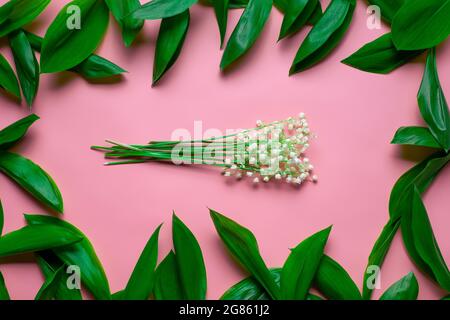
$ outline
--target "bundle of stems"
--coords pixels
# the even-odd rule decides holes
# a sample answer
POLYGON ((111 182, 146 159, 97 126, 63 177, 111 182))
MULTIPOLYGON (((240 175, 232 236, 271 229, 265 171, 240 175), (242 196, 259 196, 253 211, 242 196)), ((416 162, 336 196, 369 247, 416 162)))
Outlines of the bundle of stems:
POLYGON ((149 162, 167 162, 175 164, 209 165, 221 167, 224 176, 240 179, 245 176, 252 177, 253 183, 267 182, 272 179, 279 180, 299 185, 308 180, 316 182, 318 177, 312 174, 313 166, 305 155, 312 137, 305 115, 301 113, 296 117, 291 117, 284 120, 267 123, 258 120, 254 128, 240 131, 227 135, 199 140, 177 141, 152 141, 144 145, 132 145, 106 140, 109 146, 93 146, 92 149, 105 152, 105 158, 116 160, 104 163, 107 165, 113 165, 149 162))

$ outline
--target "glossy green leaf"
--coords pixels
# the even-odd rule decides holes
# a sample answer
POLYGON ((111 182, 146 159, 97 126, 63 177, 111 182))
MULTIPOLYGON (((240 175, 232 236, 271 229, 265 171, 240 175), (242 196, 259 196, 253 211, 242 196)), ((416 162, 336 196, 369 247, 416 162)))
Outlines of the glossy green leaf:
POLYGON ((172 250, 159 265, 156 271, 156 276, 154 288, 154 295, 156 300, 184 300, 186 299, 180 277, 174 252, 172 250))
MULTIPOLYGON (((265 290, 253 276, 251 276, 242 280, 234 285, 223 294, 220 300, 271 300, 270 296, 267 294, 265 290)), ((270 270, 275 282, 279 285, 280 281, 281 268, 275 268, 270 270)), ((312 294, 308 294, 307 300, 323 300, 322 298, 312 294)))
POLYGON ((179 14, 185 11, 199 0, 153 0, 149 2, 144 4, 139 8, 131 13, 130 17, 134 19, 157 20, 174 16, 179 14))
POLYGON ((69 277, 72 274, 65 263, 60 260, 52 251, 46 250, 48 251, 41 251, 36 253, 36 259, 39 266, 44 276, 46 281, 48 281, 55 277, 55 273, 61 268, 65 271, 57 283, 57 287, 53 297, 56 300, 82 300, 82 297, 80 289, 72 288, 67 285, 67 282, 71 280, 69 277))
POLYGON ((289 35, 294 33, 301 29, 309 20, 316 9, 318 4, 318 0, 292 0, 287 2, 287 6, 285 9, 285 13, 280 31, 278 40, 282 39, 289 35))
POLYGON ((440 144, 436 140, 428 128, 424 127, 411 126, 409 127, 403 127, 399 128, 395 134, 393 140, 390 142, 393 144, 408 145, 421 146, 435 148, 441 148, 440 144))
POLYGON ((230 0, 211 0, 213 5, 217 22, 219 28, 220 40, 220 46, 222 49, 224 42, 227 27, 228 15, 229 4, 230 0))
POLYGON ((27 226, 23 228, 3 235, 0 239, 0 257, 5 257, 20 254, 39 251, 54 248, 70 245, 79 242, 82 238, 81 236, 63 227, 51 225, 45 225, 41 226, 27 226))
POLYGON ((170 68, 174 64, 180 53, 189 27, 190 16, 188 10, 175 16, 162 19, 157 41, 156 46, 153 73, 153 85, 155 85, 170 68))
MULTIPOLYGON (((107 78, 119 75, 127 71, 118 66, 112 62, 100 56, 92 54, 76 66, 69 70, 79 74, 87 79, 100 79, 107 78)), ((41 51, 42 44, 43 38, 31 33, 26 32, 28 38, 33 49, 39 52, 41 51)))
POLYGON ((121 300, 147 300, 150 296, 153 290, 155 275, 155 271, 158 255, 158 240, 161 224, 154 232, 147 243, 142 253, 124 290, 121 295, 121 300))
POLYGON ((52 252, 67 265, 75 265, 79 267, 82 275, 81 280, 86 287, 93 295, 97 299, 106 300, 110 299, 110 291, 108 281, 100 261, 98 258, 92 245, 86 236, 79 230, 68 222, 49 216, 31 215, 25 215, 25 218, 28 224, 33 225, 55 226, 59 226, 67 230, 69 230, 84 238, 79 242, 67 247, 53 249, 52 252))
POLYGON ((372 282, 369 283, 370 278, 377 279, 372 277, 377 275, 373 273, 372 267, 376 267, 381 268, 382 265, 389 250, 395 235, 400 226, 400 219, 390 219, 383 229, 376 241, 369 256, 367 266, 365 270, 363 282, 363 287, 362 298, 365 300, 369 300, 372 294, 373 290, 372 282))
MULTIPOLYGON (((249 0, 229 0, 229 9, 240 9, 245 8, 248 4, 249 0)), ((203 5, 211 6, 214 6, 213 3, 214 0, 204 0, 199 2, 203 5)))
POLYGON ((312 25, 314 25, 322 18, 323 14, 322 7, 320 1, 317 1, 316 7, 311 15, 308 20, 308 23, 312 25))
POLYGON ((181 282, 183 287, 183 291, 186 299, 191 300, 201 300, 205 299, 207 286, 206 271, 202 253, 199 245, 196 239, 192 233, 180 219, 174 214, 172 222, 173 242, 175 253, 175 258, 181 282))
MULTIPOLYGON (((338 263, 327 255, 323 255, 317 268, 313 282, 313 286, 316 288, 326 297, 333 300, 361 300, 362 298, 358 288, 345 269, 338 263)), ((300 278, 300 281, 304 281, 304 278, 300 278)))
POLYGON ((281 298, 288 300, 305 300, 310 288, 323 255, 323 251, 332 227, 329 227, 317 233, 304 240, 295 248, 291 252, 284 264, 281 275, 280 287, 281 289, 281 298))
POLYGON ((10 300, 10 297, 5 283, 4 278, 1 272, 0 273, 0 301, 10 300))
POLYGON ((57 186, 51 177, 41 168, 30 160, 21 156, 20 155, 8 152, 0 152, 0 170, 12 179, 35 198, 47 206, 60 213, 63 213, 63 200, 60 192, 57 186))
POLYGON ((131 17, 125 20, 124 17, 129 15, 132 12, 141 7, 139 0, 123 0, 119 1, 115 0, 106 0, 106 4, 107 4, 115 19, 121 28, 122 30, 122 37, 125 45, 128 47, 131 45, 142 28, 145 22, 141 19, 135 19, 131 17))
MULTIPOLYGON (((447 103, 442 89, 440 83, 437 71, 435 49, 431 49, 428 55, 424 74, 418 96, 418 100, 419 106, 422 116, 429 127, 431 132, 436 139, 446 151, 450 151, 450 115, 447 103)), ((448 19, 450 22, 450 11, 448 19)), ((450 7, 450 0, 449 2, 449 9, 450 7)))
POLYGON ((322 17, 312 29, 307 36, 300 47, 295 57, 292 65, 289 71, 290 75, 308 69, 322 60, 338 45, 348 28, 351 22, 356 4, 356 0, 333 0, 327 8, 322 17))
POLYGON ((381 74, 387 74, 415 58, 423 52, 423 50, 413 51, 400 51, 396 49, 392 41, 391 34, 388 33, 367 44, 362 47, 350 56, 341 62, 345 64, 363 71, 381 74))
POLYGON ((26 35, 21 29, 11 34, 9 38, 10 47, 13 54, 17 73, 24 97, 28 105, 31 106, 36 96, 39 85, 39 81, 40 71, 39 64, 36 58, 33 50, 26 35))
POLYGON ((28 116, 17 121, 0 131, 0 150, 4 150, 9 148, 15 144, 23 138, 27 132, 29 128, 35 121, 39 119, 38 115, 32 114, 28 116))
POLYGON ((108 8, 103 0, 74 0, 64 6, 47 30, 42 44, 41 63, 41 72, 46 73, 59 72, 73 68, 91 55, 99 45, 107 29, 109 17, 109 12, 108 8), (77 21, 78 13, 80 21, 77 21))
POLYGON ((230 65, 240 57, 244 55, 253 45, 261 33, 271 11, 272 5, 272 0, 250 0, 248 4, 240 18, 238 23, 228 41, 221 60, 220 68, 223 70, 230 65))
POLYGON ((263 260, 260 254, 256 238, 251 231, 213 210, 210 210, 210 214, 215 226, 217 232, 231 254, 244 268, 250 272, 265 289, 272 299, 278 299, 280 296, 280 291, 279 287, 275 282, 269 270, 263 260))
POLYGON ((11 66, 1 53, 0 55, 0 88, 3 88, 4 90, 18 98, 20 101, 21 97, 20 90, 18 81, 14 72, 11 66))
POLYGON ((380 298, 380 300, 416 300, 418 296, 419 286, 416 278, 414 274, 411 272, 392 285, 384 292, 380 298))
POLYGON ((450 33, 450 0, 408 0, 400 9, 395 16, 392 23, 392 36, 395 46, 400 50, 417 50, 431 48, 437 45, 446 39, 450 33))
POLYGON ((391 23, 395 15, 399 10, 403 4, 404 4, 405 0, 368 0, 369 4, 376 5, 380 8, 381 15, 387 22, 391 23))
POLYGON ((412 195, 412 204, 410 214, 402 216, 402 233, 405 245, 407 250, 414 262, 433 278, 445 291, 450 291, 450 272, 441 253, 433 232, 426 209, 422 201, 419 189, 415 186, 412 195))
POLYGON ((7 3, 0 7, 0 37, 7 35, 11 32, 14 31, 31 22, 44 11, 44 10, 50 2, 50 0, 11 0, 7 2, 7 3))
POLYGON ((59 269, 48 278, 46 280, 39 290, 35 298, 35 300, 54 300, 55 298, 61 282, 65 273, 65 269, 64 267, 60 267, 59 269))

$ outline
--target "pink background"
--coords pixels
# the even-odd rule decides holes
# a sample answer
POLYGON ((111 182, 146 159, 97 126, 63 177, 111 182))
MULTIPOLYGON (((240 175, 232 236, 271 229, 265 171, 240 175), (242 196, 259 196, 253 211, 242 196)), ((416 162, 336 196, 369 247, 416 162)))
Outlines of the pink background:
MULTIPOLYGON (((323 63, 308 71, 288 78, 288 71, 299 44, 306 34, 306 29, 287 41, 276 42, 283 15, 274 9, 260 39, 237 67, 224 75, 219 72, 221 53, 213 9, 196 5, 191 11, 191 24, 183 50, 176 64, 156 88, 150 88, 154 50, 159 22, 147 22, 138 43, 130 49, 123 47, 118 26, 111 20, 107 35, 97 52, 130 71, 121 82, 110 84, 90 84, 75 74, 42 75, 39 93, 33 111, 41 117, 23 141, 14 149, 40 164, 54 177, 61 189, 65 202, 65 218, 83 230, 93 243, 109 278, 112 292, 124 287, 143 247, 156 226, 164 221, 160 242, 160 259, 171 249, 171 214, 174 209, 196 235, 204 253, 208 277, 208 298, 216 299, 228 288, 246 275, 229 257, 214 230, 206 207, 214 208, 251 229, 257 237, 264 260, 271 267, 282 265, 291 247, 318 230, 333 224, 333 230, 325 251, 345 267, 359 286, 370 251, 388 216, 387 207, 390 190, 397 178, 424 155, 413 151, 388 144, 396 129, 401 125, 422 125, 417 106, 416 96, 423 70, 423 57, 386 76, 363 73, 338 62, 388 30, 384 25, 380 31, 366 28, 366 4, 358 1, 354 19, 344 41, 323 63), (192 130, 194 120, 202 120, 204 128, 250 128, 258 118, 267 121, 287 118, 301 111, 307 114, 311 128, 318 136, 308 154, 320 178, 318 185, 308 184, 299 190, 267 184, 256 189, 247 181, 229 183, 214 169, 182 168, 153 164, 112 167, 103 167, 103 155, 88 148, 94 144, 101 144, 108 138, 130 143, 144 143, 151 139, 169 139, 173 130, 181 128, 192 130)), ((450 238, 449 193, 450 168, 446 168, 424 198, 434 229, 446 261, 450 261, 450 238)), ((445 294, 418 271, 409 260, 398 233, 382 271, 382 290, 375 291, 375 298, 391 284, 410 271, 414 271, 420 283, 420 298, 437 298, 445 294)), ((29 256, 0 264, 13 299, 32 299, 44 281, 37 267, 29 256)), ((45 209, 4 176, 0 174, 0 189, 5 212, 5 233, 25 225, 21 213, 46 213, 45 209)), ((0 99, 1 113, 0 126, 3 127, 28 114, 27 107, 18 105, 1 94, 0 99)), ((438 65, 444 91, 450 96, 450 47, 448 42, 438 52, 438 65)), ((57 12, 66 1, 54 1, 30 29, 42 35, 57 12)), ((240 11, 230 12, 228 36, 238 20, 240 11)), ((0 51, 10 57, 4 41, 0 51)))

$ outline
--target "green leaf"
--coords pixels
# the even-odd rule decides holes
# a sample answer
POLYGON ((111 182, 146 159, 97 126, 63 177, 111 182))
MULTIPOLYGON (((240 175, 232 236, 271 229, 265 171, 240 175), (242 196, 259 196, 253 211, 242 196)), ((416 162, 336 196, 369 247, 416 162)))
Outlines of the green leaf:
POLYGON ((180 53, 188 30, 190 18, 189 11, 188 10, 172 17, 162 19, 157 41, 155 55, 153 71, 153 85, 155 85, 170 68, 174 64, 180 53))
POLYGON ((294 33, 301 29, 309 20, 316 9, 318 4, 318 0, 292 0, 288 1, 279 35, 278 40, 285 38, 285 37, 294 33))
POLYGON ((17 72, 22 91, 28 106, 32 105, 38 90, 40 70, 39 65, 32 48, 25 33, 21 30, 19 30, 10 35, 9 40, 10 46, 13 54, 17 72))
POLYGON ((152 292, 154 283, 155 271, 158 255, 158 240, 161 224, 154 232, 147 243, 133 271, 125 289, 124 290, 121 295, 121 300, 148 300, 152 292))
POLYGON ((41 69, 43 73, 48 73, 64 71, 73 68, 91 55, 99 45, 107 28, 109 17, 109 12, 108 8, 103 0, 74 0, 64 6, 47 30, 42 44, 41 65, 41 69), (78 12, 80 21, 77 21, 78 12), (75 8, 79 10, 70 11, 75 8))
POLYGON ((0 87, 4 89, 4 90, 18 98, 20 102, 21 97, 19 85, 15 74, 13 70, 8 62, 1 53, 0 56, 0 87))
POLYGON ((174 16, 179 14, 185 11, 199 0, 152 0, 131 13, 126 19, 130 18, 134 19, 157 20, 174 16))
POLYGON ((392 285, 384 292, 380 298, 380 300, 416 300, 418 296, 419 288, 418 283, 416 278, 412 272, 408 273, 408 274, 392 285))
POLYGON ((368 2, 372 5, 376 5, 381 8, 380 9, 382 17, 383 18, 388 22, 391 23, 395 15, 399 10, 403 4, 404 4, 405 0, 368 0, 368 2))
MULTIPOLYGON (((100 56, 92 54, 76 66, 68 70, 79 74, 87 79, 101 79, 119 75, 127 71, 118 66, 110 61, 100 56)), ((43 38, 31 33, 26 32, 28 38, 33 49, 39 52, 41 51, 42 44, 43 38)))
POLYGON ((18 29, 27 24, 31 22, 44 11, 44 10, 50 2, 50 0, 10 0, 0 8, 0 37, 3 37, 7 35, 11 32, 18 29))
POLYGON ((0 257, 5 257, 20 254, 39 251, 74 244, 80 241, 82 237, 68 229, 52 225, 45 225, 41 226, 27 226, 23 228, 4 235, 0 238, 0 257))
POLYGON ((290 75, 308 69, 322 60, 337 46, 347 30, 351 22, 356 4, 356 0, 333 0, 327 8, 322 17, 312 29, 307 36, 300 47, 295 57, 292 65, 290 69, 290 75))
POLYGON ((166 257, 159 265, 156 271, 156 275, 154 289, 154 295, 156 300, 184 300, 186 299, 180 277, 174 252, 172 250, 166 257))
POLYGON ((122 30, 122 36, 125 46, 129 47, 131 45, 142 28, 145 22, 141 19, 134 19, 131 17, 127 19, 123 18, 128 15, 132 12, 137 9, 141 7, 139 0, 123 0, 119 1, 115 0, 106 0, 106 3, 113 15, 122 30))
POLYGON ((260 254, 256 238, 251 231, 215 211, 210 209, 210 214, 218 234, 232 255, 244 268, 250 272, 265 289, 272 299, 278 299, 280 296, 280 291, 279 286, 275 283, 271 274, 260 254))
POLYGON ((436 140, 433 136, 428 128, 424 127, 411 126, 409 127, 402 127, 398 129, 392 141, 391 142, 392 144, 409 145, 421 146, 435 148, 441 148, 440 144, 436 140))
POLYGON ((47 206, 60 213, 63 213, 63 200, 60 192, 57 186, 51 177, 41 168, 30 160, 21 156, 20 155, 8 152, 0 152, 0 170, 12 179, 35 198, 47 206))
POLYGON ((272 5, 272 0, 250 0, 248 4, 240 18, 238 23, 229 39, 222 57, 220 67, 223 71, 231 64, 246 53, 253 45, 262 31, 271 11, 272 5))
POLYGON ((314 25, 322 18, 323 14, 322 7, 320 1, 317 1, 316 7, 313 12, 311 16, 309 17, 308 22, 309 24, 314 25))
POLYGON ((82 297, 80 289, 74 288, 70 288, 66 283, 72 279, 69 279, 68 266, 63 262, 51 251, 41 251, 36 253, 37 262, 47 282, 48 281, 55 277, 55 273, 61 268, 66 271, 62 276, 57 283, 58 285, 53 297, 56 300, 82 300, 82 297))
POLYGON ((10 297, 7 289, 5 283, 4 278, 1 272, 0 273, 0 301, 10 300, 10 297))
POLYGON ((80 242, 61 248, 52 249, 53 253, 67 265, 75 265, 80 268, 82 275, 81 280, 87 288, 93 295, 96 299, 109 300, 110 298, 110 293, 109 284, 100 261, 98 258, 92 245, 86 236, 78 229, 69 223, 53 217, 37 215, 25 215, 25 218, 28 224, 32 225, 55 226, 59 226, 67 230, 69 230, 83 238, 80 242))
POLYGON ((332 227, 329 227, 303 240, 295 249, 294 247, 284 264, 281 275, 280 287, 281 289, 281 297, 286 300, 305 300, 323 255, 323 251, 332 227))
POLYGON ((450 0, 408 0, 400 9, 395 16, 392 23, 392 36, 395 46, 400 50, 417 50, 431 48, 444 41, 450 33, 450 0))
POLYGON ((450 291, 450 272, 441 253, 433 232, 426 210, 421 198, 419 189, 415 186, 412 195, 412 204, 410 214, 402 217, 402 233, 405 245, 409 254, 416 264, 432 277, 445 291, 450 291))
MULTIPOLYGON (((313 286, 316 288, 326 297, 333 300, 361 300, 362 298, 357 286, 356 285, 349 275, 341 265, 327 255, 323 255, 314 277, 313 286)), ((304 281, 304 278, 300 278, 300 281, 304 281)))
POLYGON ((212 4, 214 8, 216 18, 219 29, 220 37, 220 46, 222 49, 224 42, 227 27, 228 15, 228 11, 230 3, 230 0, 212 0, 212 4))
MULTIPOLYGON (((450 149, 450 116, 448 106, 442 89, 440 83, 437 71, 435 49, 431 49, 428 55, 424 74, 418 96, 418 101, 421 114, 425 121, 428 125, 432 134, 441 145, 447 153, 450 149)), ((450 11, 448 20, 450 21, 450 11)))
POLYGON ((35 300, 54 300, 55 298, 61 282, 65 273, 65 269, 64 267, 60 267, 59 269, 48 278, 46 280, 43 285, 42 285, 35 298, 35 300))
POLYGON ((391 34, 388 33, 365 45, 346 59, 342 60, 342 63, 366 72, 382 74, 387 74, 408 62, 421 54, 424 50, 412 51, 400 51, 396 49, 392 41, 391 34))
POLYGON ((180 278, 183 288, 184 295, 187 300, 205 300, 207 284, 206 273, 202 252, 196 239, 192 233, 180 219, 173 213, 172 229, 173 235, 173 241, 175 253, 175 258, 180 278))
POLYGON ((374 266, 381 268, 387 254, 392 243, 392 241, 400 225, 400 219, 390 219, 383 229, 381 233, 377 239, 369 256, 367 266, 365 270, 363 282, 363 289, 362 298, 365 300, 369 300, 371 296, 373 291, 373 287, 369 286, 368 279, 374 275, 371 271, 371 268, 374 266))
POLYGON ((0 150, 4 150, 9 148, 15 144, 23 138, 29 128, 35 121, 39 119, 38 115, 32 114, 28 116, 19 120, 0 131, 0 150))

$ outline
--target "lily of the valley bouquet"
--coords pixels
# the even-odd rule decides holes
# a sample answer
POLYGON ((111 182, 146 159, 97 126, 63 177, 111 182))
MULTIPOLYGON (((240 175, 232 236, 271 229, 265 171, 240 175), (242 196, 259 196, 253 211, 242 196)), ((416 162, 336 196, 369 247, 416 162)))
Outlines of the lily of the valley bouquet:
POLYGON ((92 149, 104 151, 106 158, 115 160, 104 164, 109 165, 127 164, 149 162, 168 162, 177 165, 208 165, 222 167, 224 176, 239 179, 250 177, 255 184, 272 180, 283 180, 287 183, 299 185, 306 181, 317 182, 317 176, 313 174, 313 166, 304 154, 309 147, 312 136, 304 113, 300 113, 297 117, 291 117, 284 120, 267 123, 257 120, 255 128, 239 131, 228 135, 197 140, 165 141, 152 141, 145 145, 133 145, 107 140, 110 146, 93 146, 92 149))

